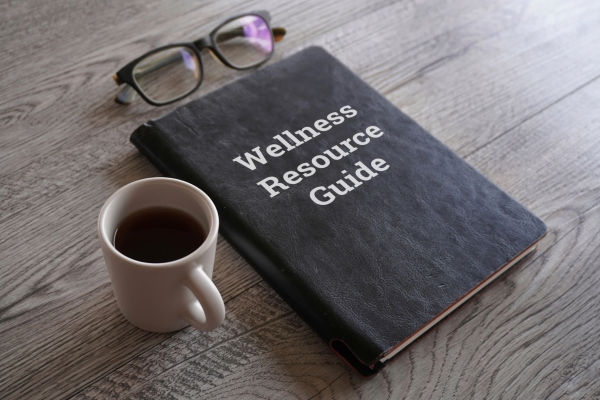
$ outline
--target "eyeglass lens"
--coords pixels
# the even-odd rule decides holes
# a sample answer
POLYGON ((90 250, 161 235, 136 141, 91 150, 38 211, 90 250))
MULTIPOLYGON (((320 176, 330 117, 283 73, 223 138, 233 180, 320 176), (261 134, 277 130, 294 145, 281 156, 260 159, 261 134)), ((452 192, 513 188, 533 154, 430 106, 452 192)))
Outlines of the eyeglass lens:
POLYGON ((252 66, 264 61, 268 58, 273 51, 274 44, 272 34, 268 24, 263 18, 255 15, 246 15, 231 21, 222 26, 217 32, 215 36, 216 46, 223 56, 232 64, 239 68, 244 68, 252 66))
POLYGON ((195 52, 190 48, 183 46, 172 47, 150 55, 139 62, 133 69, 133 76, 139 87, 147 97, 158 103, 167 102, 185 95, 194 90, 197 86, 201 78, 201 65, 195 52))

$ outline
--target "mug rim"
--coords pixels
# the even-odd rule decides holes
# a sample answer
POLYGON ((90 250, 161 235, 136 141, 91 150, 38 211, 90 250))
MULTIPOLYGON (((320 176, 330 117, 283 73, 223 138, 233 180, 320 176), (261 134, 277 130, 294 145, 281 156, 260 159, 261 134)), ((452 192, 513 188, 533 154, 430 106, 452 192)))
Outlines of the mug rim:
POLYGON ((188 263, 206 251, 217 238, 218 232, 219 219, 216 207, 208 195, 195 186, 189 183, 175 178, 159 177, 141 179, 130 183, 120 188, 111 195, 105 202, 98 217, 97 228, 98 235, 102 243, 115 255, 119 258, 129 263, 139 267, 164 268, 176 267, 188 263), (117 250, 103 227, 103 223, 109 210, 110 206, 115 200, 121 196, 126 189, 131 190, 136 186, 158 183, 165 182, 181 186, 197 195, 203 200, 210 210, 209 222, 210 226, 206 238, 200 247, 184 257, 172 261, 161 263, 149 263, 136 260, 126 256, 117 250))

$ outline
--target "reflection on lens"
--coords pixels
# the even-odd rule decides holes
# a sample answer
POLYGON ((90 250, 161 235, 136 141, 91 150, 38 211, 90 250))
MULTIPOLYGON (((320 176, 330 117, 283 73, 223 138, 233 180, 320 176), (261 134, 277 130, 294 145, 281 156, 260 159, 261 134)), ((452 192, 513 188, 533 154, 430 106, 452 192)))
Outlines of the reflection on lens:
POLYGON ((226 24, 220 28, 215 37, 216 45, 225 58, 231 63, 238 67, 243 68, 252 66, 266 60, 273 51, 273 40, 271 31, 267 23, 263 18, 253 15, 247 15, 234 20, 226 24))
POLYGON ((187 94, 196 88, 201 78, 201 74, 200 63, 195 52, 191 48, 180 46, 166 49, 160 52, 152 54, 140 61, 133 70, 133 75, 141 90, 152 100, 159 103, 167 102, 187 94))

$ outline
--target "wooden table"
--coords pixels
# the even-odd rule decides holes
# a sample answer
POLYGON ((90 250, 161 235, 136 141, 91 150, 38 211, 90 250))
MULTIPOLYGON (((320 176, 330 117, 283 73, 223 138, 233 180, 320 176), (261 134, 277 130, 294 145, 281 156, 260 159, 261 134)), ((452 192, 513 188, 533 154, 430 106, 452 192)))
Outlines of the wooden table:
MULTIPOLYGON (((309 0, 290 5, 275 0, 222 2, 115 0, 87 2, 64 0, 49 2, 26 0, 0 3, 0 397, 5 399, 94 398, 292 398, 296 399, 403 398, 600 398, 600 17, 600 2, 591 0, 550 0, 358 1, 339 3, 327 0, 309 0), (550 230, 533 259, 514 269, 451 316, 372 379, 363 379, 350 370, 223 239, 219 240, 214 280, 226 300, 227 318, 222 327, 208 334, 189 328, 170 334, 152 334, 135 328, 121 316, 113 296, 95 230, 98 210, 111 193, 130 182, 160 174, 128 141, 135 127, 192 99, 158 109, 139 101, 127 108, 112 102, 117 89, 110 77, 125 63, 156 46, 200 37, 229 15, 262 8, 271 10, 275 24, 289 29, 272 63, 312 44, 324 47, 471 164, 546 221, 550 230)), ((206 56, 205 83, 194 99, 247 74, 225 68, 206 56)))

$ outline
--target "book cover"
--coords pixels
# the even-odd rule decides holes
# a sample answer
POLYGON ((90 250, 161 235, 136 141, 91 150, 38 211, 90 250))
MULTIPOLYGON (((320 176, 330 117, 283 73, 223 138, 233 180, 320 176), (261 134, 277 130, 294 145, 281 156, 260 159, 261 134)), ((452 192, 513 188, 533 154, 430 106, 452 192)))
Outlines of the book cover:
POLYGON ((221 218, 221 233, 293 309, 344 359, 362 375, 373 375, 410 343, 532 250, 547 230, 542 221, 505 193, 321 48, 311 47, 209 94, 139 127, 130 139, 165 176, 181 179, 198 186, 213 199, 221 218))

